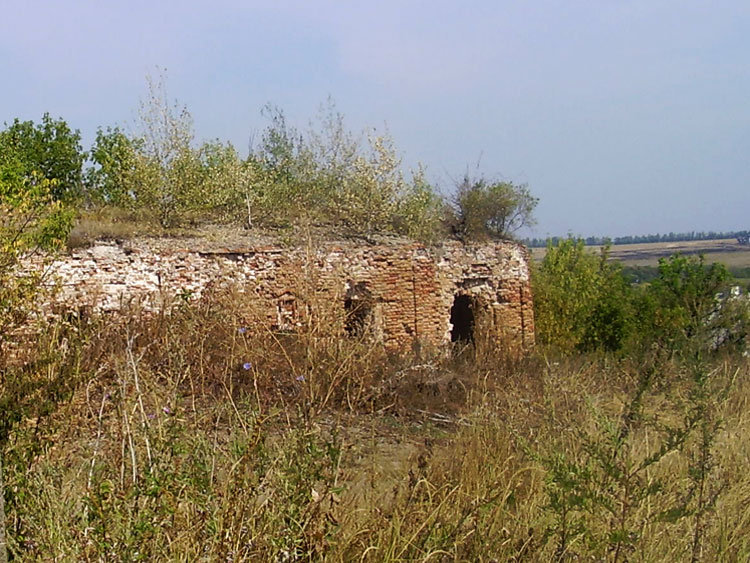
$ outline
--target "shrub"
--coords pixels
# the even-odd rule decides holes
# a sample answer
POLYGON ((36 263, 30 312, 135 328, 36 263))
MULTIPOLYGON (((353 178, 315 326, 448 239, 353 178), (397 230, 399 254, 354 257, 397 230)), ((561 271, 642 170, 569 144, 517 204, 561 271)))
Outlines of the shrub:
POLYGON ((129 137, 118 128, 99 130, 92 151, 93 166, 86 174, 90 202, 129 209, 145 219, 155 221, 164 228, 175 227, 191 219, 216 212, 217 208, 225 209, 232 199, 226 193, 234 189, 235 171, 239 165, 239 159, 233 147, 217 142, 207 143, 195 149, 192 118, 185 107, 168 101, 162 76, 157 82, 149 78, 149 97, 141 103, 138 134, 129 137))
POLYGON ((0 151, 7 156, 13 155, 21 175, 28 181, 35 181, 42 177, 52 183, 47 185, 49 193, 54 200, 72 201, 80 195, 83 179, 82 169, 85 155, 80 143, 80 134, 78 130, 73 131, 63 119, 53 119, 45 112, 41 124, 37 125, 30 121, 21 122, 17 119, 4 130, 0 132, 0 151))
POLYGON ((707 265, 703 256, 691 257, 676 254, 668 258, 659 259, 658 275, 643 293, 638 302, 638 320, 639 330, 651 340, 672 349, 677 349, 692 339, 698 338, 700 347, 705 348, 709 340, 709 335, 727 320, 729 309, 721 310, 717 301, 717 294, 725 287, 730 276, 725 266, 717 263, 707 265))
POLYGON ((114 207, 131 208, 136 204, 136 194, 142 190, 138 187, 139 167, 140 162, 138 157, 139 145, 137 139, 131 139, 119 127, 98 130, 90 154, 92 165, 86 172, 86 194, 89 205, 106 205, 114 207))
POLYGON ((398 233, 429 241, 437 237, 440 230, 444 206, 441 198, 425 178, 421 168, 407 180, 401 170, 401 162, 393 141, 387 134, 371 134, 364 144, 345 127, 342 115, 330 103, 321 112, 317 123, 305 135, 288 125, 282 111, 269 106, 263 111, 271 122, 263 134, 259 149, 248 160, 257 164, 260 171, 250 197, 255 203, 255 215, 281 223, 302 217, 311 222, 341 228, 347 234, 370 236, 377 233, 398 233))
POLYGON ((681 350, 700 353, 728 342, 739 342, 747 336, 747 306, 741 301, 723 301, 719 298, 729 279, 728 270, 721 264, 706 265, 703 257, 686 257, 679 254, 660 260, 658 276, 648 286, 631 286, 627 281, 619 264, 609 261, 606 246, 600 256, 586 252, 583 241, 569 238, 554 245, 550 243, 542 263, 533 274, 537 339, 564 352, 594 350, 619 350, 627 343, 631 352, 644 351, 655 346, 670 353, 681 350))
MULTIPOLYGON (((28 169, 28 162, 23 162, 18 155, 4 149, 0 153, 0 386, 3 390, 0 400, 0 410, 3 414, 0 424, 0 560, 7 560, 5 536, 5 490, 2 471, 7 424, 14 419, 17 412, 12 390, 17 386, 5 376, 5 351, 6 339, 27 320, 34 307, 35 299, 43 278, 40 272, 23 272, 19 270, 19 263, 22 258, 42 248, 52 249, 59 248, 63 243, 71 226, 71 215, 56 195, 57 181, 46 178, 39 172, 28 169)), ((23 378, 16 385, 31 396, 35 389, 33 383, 23 378)))
POLYGON ((631 330, 630 289, 623 276, 619 264, 609 262, 606 247, 599 256, 585 251, 584 240, 568 238, 555 245, 549 244, 543 261, 533 274, 535 314, 538 341, 564 351, 601 349, 614 350, 621 348, 631 330))
POLYGON ((510 182, 493 182, 484 178, 472 179, 467 174, 458 185, 453 203, 454 216, 452 220, 452 227, 455 234, 463 239, 507 238, 522 227, 534 225, 533 212, 538 202, 537 198, 533 197, 525 184, 517 185, 510 182))
POLYGON ((54 199, 55 182, 34 173, 28 175, 23 164, 12 155, 0 154, 0 351, 3 346, 5 336, 24 322, 40 284, 41 276, 39 272, 22 272, 17 269, 22 258, 41 249, 54 249, 63 246, 71 225, 71 214, 64 204, 54 199))
POLYGON ((414 174, 410 183, 404 187, 398 199, 393 216, 393 227, 396 232, 426 243, 433 242, 443 237, 446 233, 445 225, 447 209, 444 199, 436 192, 434 187, 425 180, 423 169, 419 168, 414 174))
POLYGON ((270 120, 257 148, 243 160, 231 144, 215 140, 199 145, 195 143, 192 118, 186 107, 167 98, 164 74, 155 79, 148 77, 148 96, 142 102, 133 134, 118 127, 100 128, 90 152, 89 168, 83 173, 82 166, 87 155, 80 149, 80 133, 71 131, 64 121, 44 116, 42 125, 17 121, 0 134, 0 147, 15 154, 27 178, 33 174, 51 181, 52 198, 69 201, 83 195, 82 205, 90 210, 114 209, 121 216, 154 224, 166 229, 204 221, 230 221, 250 226, 286 227, 295 223, 324 227, 348 235, 371 237, 376 234, 400 234, 429 243, 447 234, 450 227, 461 240, 508 237, 521 227, 534 223, 532 214, 537 202, 525 185, 465 178, 458 188, 453 209, 427 180, 422 167, 406 175, 393 139, 387 133, 355 134, 346 128, 343 116, 330 101, 321 110, 317 120, 303 133, 288 124, 283 112, 269 104, 261 113, 270 120))

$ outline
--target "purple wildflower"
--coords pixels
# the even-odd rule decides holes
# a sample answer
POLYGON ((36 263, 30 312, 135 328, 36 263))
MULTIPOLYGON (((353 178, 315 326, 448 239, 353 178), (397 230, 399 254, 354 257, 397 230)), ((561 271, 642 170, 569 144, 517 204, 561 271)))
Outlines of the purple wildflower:
POLYGON ((247 332, 247 328, 245 327, 240 327, 238 330, 239 334, 245 334, 247 332))
POLYGON ((305 379, 304 375, 300 375, 296 377, 296 381, 300 382, 304 382, 305 380, 305 379))
POLYGON ((164 406, 162 409, 162 410, 165 414, 170 415, 172 414, 172 410, 167 406, 164 406))
POLYGON ((251 369, 252 368, 252 364, 249 362, 245 362, 242 366, 243 369, 247 371, 251 369))

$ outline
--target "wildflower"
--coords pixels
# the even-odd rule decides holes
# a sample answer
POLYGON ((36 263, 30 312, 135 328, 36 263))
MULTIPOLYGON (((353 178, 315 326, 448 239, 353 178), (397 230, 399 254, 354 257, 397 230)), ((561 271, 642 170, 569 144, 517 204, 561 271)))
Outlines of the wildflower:
POLYGON ((149 413, 147 416, 148 419, 153 420, 155 417, 156 416, 152 413, 149 413))
POLYGON ((163 414, 171 415, 172 414, 172 410, 167 406, 164 406, 162 409, 162 411, 165 413, 163 414))
POLYGON ((296 381, 300 382, 304 382, 305 380, 305 379, 304 375, 300 375, 296 377, 296 381))
POLYGON ((247 371, 251 369, 252 368, 252 364, 249 362, 245 362, 242 366, 243 369, 247 371))
POLYGON ((247 328, 245 327, 240 327, 238 330, 239 334, 245 334, 247 332, 247 328))

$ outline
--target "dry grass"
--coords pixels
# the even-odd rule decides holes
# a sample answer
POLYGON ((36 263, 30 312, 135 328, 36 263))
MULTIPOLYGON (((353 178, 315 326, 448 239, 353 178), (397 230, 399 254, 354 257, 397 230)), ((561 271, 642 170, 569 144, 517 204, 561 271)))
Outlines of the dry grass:
POLYGON ((248 296, 230 293, 210 296, 197 307, 178 306, 153 318, 135 308, 126 315, 52 327, 29 353, 31 362, 23 373, 3 372, 4 390, 34 399, 14 402, 3 414, 18 414, 4 448, 10 552, 21 561, 172 561, 536 561, 563 560, 672 561, 742 561, 750 558, 750 482, 746 469, 750 448, 749 381, 747 360, 726 356, 694 365, 669 358, 647 357, 631 360, 606 357, 545 358, 542 351, 524 361, 511 361, 484 342, 451 357, 392 358, 365 340, 340 338, 341 312, 329 305, 336 300, 305 297, 315 313, 295 334, 267 330, 259 317, 264 308, 248 296), (674 444, 668 436, 683 429, 685 438, 674 444), (30 386, 9 385, 20 374, 30 386), (706 374, 705 385, 697 383, 696 373, 706 374))

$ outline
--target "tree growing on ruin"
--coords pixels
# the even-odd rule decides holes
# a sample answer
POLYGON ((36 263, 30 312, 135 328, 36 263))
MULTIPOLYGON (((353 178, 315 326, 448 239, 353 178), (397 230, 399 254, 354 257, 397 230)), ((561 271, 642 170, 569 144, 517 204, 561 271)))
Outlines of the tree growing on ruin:
POLYGON ((462 180, 458 182, 452 204, 451 227, 455 235, 464 240, 480 240, 490 238, 509 238, 517 231, 525 226, 532 226, 535 222, 533 214, 539 200, 532 195, 527 185, 501 181, 492 181, 482 177, 474 180, 466 173, 462 180))
POLYGON ((346 234, 370 236, 379 233, 398 233, 425 240, 433 240, 440 231, 444 206, 442 199, 432 185, 427 182, 421 167, 409 177, 404 174, 401 160, 393 140, 388 134, 371 131, 369 135, 353 133, 346 128, 343 116, 330 101, 322 107, 317 119, 306 132, 301 132, 288 124, 282 111, 271 106, 265 107, 264 114, 271 121, 262 136, 259 147, 248 159, 258 164, 261 173, 257 178, 254 192, 258 207, 267 209, 266 215, 280 223, 302 217, 307 221, 339 229, 346 234))
POLYGON ((96 206, 104 205, 123 208, 133 208, 137 206, 137 196, 142 190, 138 183, 147 180, 140 170, 142 163, 139 157, 140 143, 138 139, 130 138, 120 127, 110 127, 98 130, 90 153, 91 165, 87 170, 85 175, 86 195, 89 204, 96 206))
POLYGON ((195 147, 192 117, 185 106, 170 101, 166 92, 165 78, 163 74, 157 78, 147 77, 149 95, 141 103, 135 134, 128 135, 118 127, 99 130, 91 154, 92 165, 86 174, 87 194, 93 204, 124 208, 145 219, 154 221, 164 228, 176 227, 187 221, 207 216, 222 218, 235 215, 234 208, 242 203, 240 196, 243 188, 243 165, 232 144, 213 141, 195 147))

